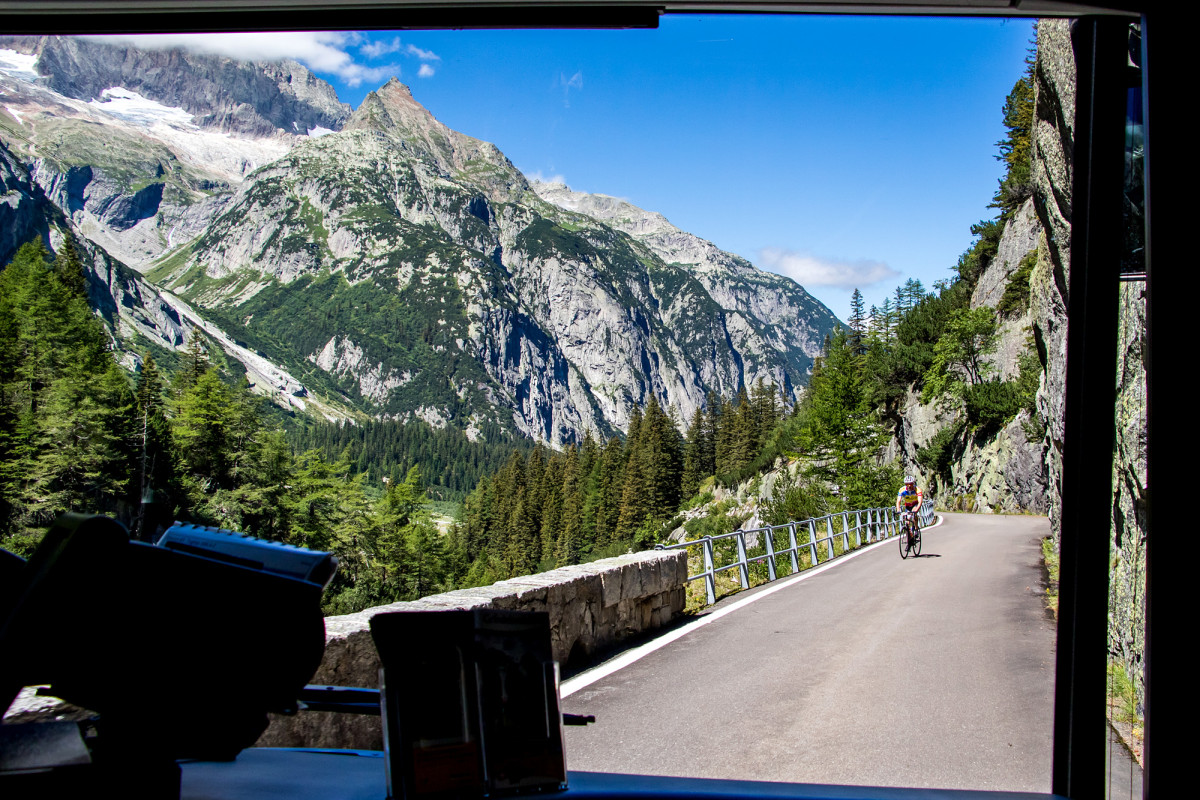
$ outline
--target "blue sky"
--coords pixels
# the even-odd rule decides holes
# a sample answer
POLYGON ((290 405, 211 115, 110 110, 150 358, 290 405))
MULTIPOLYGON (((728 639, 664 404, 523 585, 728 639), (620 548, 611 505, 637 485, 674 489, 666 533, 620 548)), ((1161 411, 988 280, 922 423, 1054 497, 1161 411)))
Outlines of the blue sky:
POLYGON ((246 58, 294 57, 334 84, 342 100, 354 105, 393 75, 410 86, 416 98, 449 127, 496 144, 526 175, 563 181, 576 190, 614 195, 665 215, 671 222, 767 269, 791 276, 845 320, 853 287, 861 288, 869 308, 910 277, 931 285, 944 277, 971 241, 969 225, 995 213, 987 208, 1002 171, 995 144, 1004 135, 1000 108, 1022 71, 1033 28, 1030 20, 713 15, 663 17, 657 31, 455 31, 242 35, 231 54, 246 58))

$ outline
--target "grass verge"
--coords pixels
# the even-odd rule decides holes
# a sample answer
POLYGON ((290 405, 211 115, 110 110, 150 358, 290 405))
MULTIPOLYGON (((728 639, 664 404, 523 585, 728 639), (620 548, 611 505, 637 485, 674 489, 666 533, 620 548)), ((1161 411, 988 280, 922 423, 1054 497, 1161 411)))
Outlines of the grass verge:
POLYGON ((1047 572, 1046 605, 1053 613, 1056 621, 1058 617, 1059 593, 1059 555, 1054 546, 1053 538, 1048 536, 1042 540, 1042 549, 1045 567, 1047 572))

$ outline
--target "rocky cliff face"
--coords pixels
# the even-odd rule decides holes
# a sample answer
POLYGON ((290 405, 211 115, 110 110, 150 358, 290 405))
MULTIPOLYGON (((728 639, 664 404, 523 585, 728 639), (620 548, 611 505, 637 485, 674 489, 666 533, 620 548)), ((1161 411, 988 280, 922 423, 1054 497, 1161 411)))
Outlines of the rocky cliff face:
MULTIPOLYGON (((632 409, 654 396, 677 409, 681 427, 711 390, 726 396, 762 377, 797 395, 835 317, 794 283, 766 273, 638 208, 606 209, 606 200, 558 189, 539 194, 495 146, 448 129, 393 79, 348 115, 296 65, 252 65, 173 52, 147 53, 90 42, 48 38, 0 41, 16 53, 0 64, 6 103, 0 110, 0 140, 29 178, 29 197, 43 197, 74 230, 106 254, 138 271, 139 302, 169 304, 183 325, 207 329, 249 368, 265 355, 286 378, 261 376, 289 405, 348 404, 371 416, 423 419, 473 430, 488 421, 556 445, 627 426, 632 409)), ((171 346, 177 337, 168 324, 151 340, 171 346)), ((157 320, 159 312, 138 306, 142 320, 157 320)), ((135 300, 115 297, 108 305, 121 310, 135 300)))
MULTIPOLYGON (((1047 513, 1049 509, 1043 441, 1038 424, 1023 410, 999 432, 967 439, 957 460, 951 466, 948 481, 926 475, 926 484, 938 506, 963 510, 1002 513, 1047 513)), ((979 279, 971 300, 971 308, 997 307, 1022 260, 1039 247, 1043 226, 1035 214, 1030 200, 1016 211, 1003 232, 996 255, 979 279)), ((922 472, 916 458, 917 450, 928 445, 937 432, 962 420, 962 408, 940 404, 922 405, 918 393, 910 391, 901 409, 900 416, 888 457, 899 459, 909 471, 922 472)), ((1018 376, 1018 357, 1033 345, 1031 332, 1036 323, 1034 304, 1018 316, 1000 319, 997 346, 989 360, 995 375, 1009 381, 1018 376)))
POLYGON ((45 86, 66 97, 87 101, 100 100, 108 88, 121 87, 167 106, 182 108, 202 127, 260 137, 272 136, 279 130, 303 135, 316 128, 338 130, 349 115, 350 107, 338 101, 334 88, 294 61, 251 63, 218 56, 191 53, 184 50, 147 50, 70 37, 50 36, 46 37, 0 37, 0 47, 37 56, 36 69, 45 86))
MULTIPOLYGON (((1046 370, 1038 397, 1039 416, 1046 426, 1045 444, 1051 518, 1056 541, 1060 533, 1061 461, 1064 419, 1067 280, 1070 271, 1071 161, 1075 99, 1075 67, 1067 22, 1058 20, 1039 22, 1034 180, 1037 187, 1037 213, 1045 228, 1034 276, 1037 282, 1034 328, 1046 370)), ((1145 626, 1145 565, 1147 481, 1146 460, 1145 283, 1122 283, 1119 299, 1119 349, 1113 377, 1116 391, 1116 441, 1111 498, 1109 648, 1133 680, 1139 703, 1144 694, 1143 665, 1145 626)))
POLYGON ((1046 430, 1044 440, 1050 519, 1057 540, 1060 525, 1062 454, 1065 411, 1067 285, 1070 267, 1070 232, 1075 103, 1075 61, 1067 22, 1058 20, 1039 22, 1038 62, 1035 74, 1034 161, 1035 207, 1045 232, 1040 241, 1037 264, 1031 276, 1032 327, 1044 373, 1037 397, 1038 416, 1046 430))

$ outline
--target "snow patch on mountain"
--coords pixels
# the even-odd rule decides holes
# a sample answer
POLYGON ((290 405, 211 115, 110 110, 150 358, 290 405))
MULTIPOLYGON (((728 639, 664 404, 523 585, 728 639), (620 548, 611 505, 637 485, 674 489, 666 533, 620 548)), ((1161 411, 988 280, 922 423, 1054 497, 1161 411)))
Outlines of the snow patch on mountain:
POLYGON ((111 87, 103 91, 99 100, 91 100, 88 104, 120 119, 136 124, 154 126, 161 123, 169 126, 197 130, 193 115, 181 108, 167 106, 146 98, 135 92, 119 87, 111 87))
POLYGON ((37 56, 19 53, 13 50, 0 48, 0 72, 19 79, 32 82, 39 78, 35 68, 37 56))
POLYGON ((253 138, 203 129, 195 123, 193 116, 182 108, 167 106, 120 87, 112 87, 102 92, 102 99, 89 101, 88 105, 122 121, 166 144, 184 161, 207 171, 215 171, 231 182, 238 183, 248 174, 259 167, 274 161, 288 152, 301 137, 282 134, 268 138, 253 138))

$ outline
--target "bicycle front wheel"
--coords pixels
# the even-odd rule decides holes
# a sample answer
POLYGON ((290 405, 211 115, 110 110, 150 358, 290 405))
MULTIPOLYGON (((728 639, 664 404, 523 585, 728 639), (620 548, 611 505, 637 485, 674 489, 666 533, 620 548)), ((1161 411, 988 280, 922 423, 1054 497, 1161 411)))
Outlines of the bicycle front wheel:
POLYGON ((902 559, 906 559, 908 557, 909 537, 907 527, 902 526, 898 538, 900 552, 902 559))

